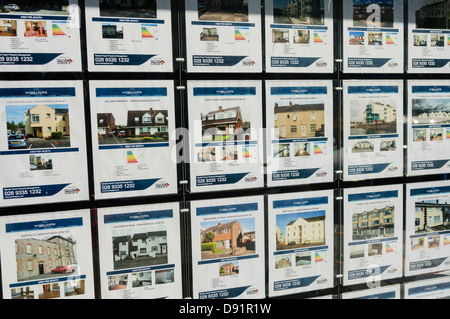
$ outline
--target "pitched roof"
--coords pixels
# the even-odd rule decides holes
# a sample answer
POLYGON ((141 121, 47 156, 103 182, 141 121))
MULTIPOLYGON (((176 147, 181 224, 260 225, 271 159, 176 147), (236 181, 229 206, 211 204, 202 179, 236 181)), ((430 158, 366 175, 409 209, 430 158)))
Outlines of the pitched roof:
POLYGON ((133 111, 133 110, 128 111, 127 126, 130 127, 143 126, 147 127, 152 126, 159 126, 163 125, 167 126, 168 124, 168 111, 166 110, 155 110, 151 109, 149 110, 137 110, 133 111), (164 122, 162 123, 156 123, 155 118, 159 113, 163 114, 164 116, 164 122), (151 123, 142 123, 142 118, 145 114, 149 114, 151 117, 151 123), (136 121, 136 119, 137 118, 140 120, 136 121))
POLYGON ((220 223, 216 226, 211 227, 201 232, 202 233, 208 232, 212 232, 223 229, 231 227, 234 224, 239 222, 237 221, 234 221, 223 224, 220 224, 220 223))

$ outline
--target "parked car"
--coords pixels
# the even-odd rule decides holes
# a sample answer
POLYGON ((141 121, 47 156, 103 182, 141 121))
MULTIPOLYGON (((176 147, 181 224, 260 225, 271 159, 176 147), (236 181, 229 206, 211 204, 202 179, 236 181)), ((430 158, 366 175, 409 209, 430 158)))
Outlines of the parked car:
POLYGON ((62 266, 58 266, 50 271, 52 272, 50 273, 72 273, 76 271, 77 269, 77 265, 64 265, 62 266))
POLYGON ((52 272, 50 273, 66 273, 66 267, 64 266, 58 266, 50 271, 52 272))
POLYGON ((20 7, 16 4, 9 4, 3 7, 8 11, 19 11, 20 9, 20 7))
POLYGON ((28 148, 28 141, 27 137, 23 134, 13 134, 15 135, 10 135, 8 138, 8 147, 9 149, 24 148, 28 148))
POLYGON ((119 137, 125 137, 126 136, 125 131, 119 131, 118 136, 119 137))

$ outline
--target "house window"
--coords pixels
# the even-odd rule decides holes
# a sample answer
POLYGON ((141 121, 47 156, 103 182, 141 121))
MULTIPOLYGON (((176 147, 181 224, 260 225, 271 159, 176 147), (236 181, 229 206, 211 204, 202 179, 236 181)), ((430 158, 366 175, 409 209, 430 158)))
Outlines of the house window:
POLYGON ((34 123, 39 123, 39 114, 31 114, 31 122, 34 123))
POLYGON ((134 118, 136 123, 139 123, 139 117, 136 117, 134 118))
POLYGON ((290 127, 290 131, 292 134, 296 134, 297 132, 297 126, 295 125, 291 126, 290 127))
POLYGON ((155 120, 156 122, 157 123, 164 123, 164 116, 159 116, 158 117, 157 116, 155 120))
POLYGON ((46 116, 47 119, 51 118, 51 114, 49 113, 47 113, 46 116))
POLYGON ((415 226, 420 226, 420 218, 416 218, 415 221, 415 226))
POLYGON ((312 122, 316 121, 316 119, 315 112, 313 111, 309 114, 311 114, 311 121, 314 121, 312 122))
POLYGON ((142 123, 151 123, 151 116, 147 115, 144 115, 142 119, 142 123))
POLYGON ((52 128, 51 127, 47 127, 47 132, 51 132, 52 130, 52 128))
POLYGON ((293 121, 297 121, 297 114, 295 113, 293 113, 293 119, 292 117, 293 121))
POLYGON ((47 254, 50 255, 51 254, 51 250, 50 247, 47 247, 47 254))
POLYGON ((105 119, 100 119, 99 122, 101 124, 103 124, 104 120, 105 119))
POLYGON ((66 132, 67 130, 67 128, 65 127, 63 127, 63 132, 66 132))
POLYGON ((42 246, 38 246, 38 254, 41 255, 43 254, 43 247, 42 246))
POLYGON ((143 254, 147 252, 147 249, 145 248, 140 248, 140 253, 143 254))
POLYGON ((31 260, 27 260, 26 264, 27 270, 32 270, 33 268, 33 261, 31 260))
POLYGON ((32 252, 32 245, 30 244, 26 244, 26 252, 27 254, 31 254, 32 252))
POLYGON ((310 133, 315 133, 316 131, 316 124, 311 124, 310 127, 310 133))

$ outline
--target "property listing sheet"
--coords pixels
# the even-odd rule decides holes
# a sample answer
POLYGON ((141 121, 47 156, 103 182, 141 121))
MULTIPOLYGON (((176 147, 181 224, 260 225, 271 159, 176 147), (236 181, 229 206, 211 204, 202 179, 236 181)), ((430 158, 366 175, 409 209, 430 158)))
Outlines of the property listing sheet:
POLYGON ((131 80, 127 81, 90 81, 90 95, 95 194, 98 199, 177 193, 177 179, 176 158, 172 158, 175 142, 172 134, 175 127, 174 86, 173 81, 138 81, 131 80))
POLYGON ((450 278, 447 276, 443 276, 433 279, 421 280, 413 282, 405 283, 404 286, 405 295, 404 299, 450 299, 450 278))
POLYGON ((350 285, 367 283, 371 287, 379 281, 401 277, 403 266, 403 185, 389 185, 387 186, 378 186, 349 189, 344 189, 344 257, 343 262, 344 276, 343 281, 344 285, 350 285))
POLYGON ((262 72, 261 4, 260 0, 240 0, 236 1, 228 0, 221 1, 199 0, 185 0, 186 37, 186 63, 188 72, 262 72))
POLYGON ((94 292, 93 266, 91 236, 90 210, 79 210, 37 214, 6 216, 0 217, 0 237, 1 261, 2 287, 3 299, 91 299, 95 297, 94 292))
POLYGON ((102 208, 98 209, 99 249, 100 263, 101 295, 103 299, 182 299, 181 256, 179 210, 179 203, 159 204, 102 208))
POLYGON ((306 72, 331 73, 334 71, 333 30, 333 0, 267 0, 265 3, 265 28, 266 68, 267 72, 306 72))
POLYGON ((446 173, 450 172, 450 80, 408 80, 408 98, 407 161, 407 175, 422 175, 446 173))
POLYGON ((265 273, 264 212, 264 196, 247 197, 192 201, 190 206, 191 214, 193 299, 260 299, 265 298, 265 273))
POLYGON ((408 3, 408 73, 450 73, 450 26, 449 22, 450 4, 447 0, 410 0, 408 3))
POLYGON ((450 187, 447 181, 440 181, 436 182, 427 182, 407 184, 406 205, 406 222, 405 275, 409 276, 435 272, 446 270, 450 270, 450 187))
POLYGON ((269 251, 268 257, 269 265, 269 296, 279 296, 329 288, 333 287, 334 241, 333 190, 323 191, 268 195, 268 237, 269 241, 268 245, 269 251))
POLYGON ((332 81, 266 81, 266 128, 267 170, 267 186, 280 186, 328 182, 333 181, 333 96, 332 81))
POLYGON ((344 0, 343 3, 343 58, 343 70, 347 73, 403 73, 404 69, 404 26, 403 22, 404 14, 403 0, 344 0))
POLYGON ((369 299, 373 300, 380 299, 378 300, 393 299, 401 299, 401 286, 398 284, 394 285, 380 287, 376 287, 369 289, 365 289, 356 291, 346 292, 342 294, 342 299, 369 299))
POLYGON ((83 94, 83 86, 81 81, 9 81, 0 83, 0 151, 0 163, 3 168, 0 172, 0 187, 1 191, 0 206, 10 206, 68 202, 85 200, 89 200, 84 109, 83 94))
POLYGON ((343 172, 344 180, 360 180, 403 176, 403 80, 343 80, 343 87, 343 145, 343 172))
POLYGON ((262 187, 264 183, 262 150, 263 146, 262 117, 262 94, 261 81, 188 81, 188 107, 190 146, 190 188, 194 192, 262 187))
POLYGON ((69 0, 53 1, 49 0, 35 1, 26 1, 21 0, 10 2, 2 1, 0 13, 0 66, 3 72, 74 72, 81 71, 82 67, 80 36, 80 10, 77 0, 69 0))
POLYGON ((86 25, 88 69, 93 72, 106 72, 110 71, 117 72, 173 72, 172 28, 171 1, 161 0, 126 1, 86 0, 86 25))

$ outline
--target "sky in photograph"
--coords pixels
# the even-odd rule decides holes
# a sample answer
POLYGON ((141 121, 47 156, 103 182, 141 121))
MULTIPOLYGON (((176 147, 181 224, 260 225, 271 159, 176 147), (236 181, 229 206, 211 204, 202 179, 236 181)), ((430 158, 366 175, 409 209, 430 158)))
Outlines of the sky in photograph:
MULTIPOLYGON (((24 114, 27 110, 36 106, 40 104, 34 104, 32 105, 10 105, 6 106, 6 119, 9 123, 14 120, 15 124, 16 124, 20 122, 24 122, 24 114)), ((44 104, 54 109, 68 109, 68 104, 44 104)))
POLYGON ((438 98, 434 99, 432 98, 430 99, 413 99, 412 102, 412 108, 413 116, 416 116, 425 113, 440 111, 446 112, 450 112, 450 98, 438 98))
POLYGON ((207 229, 218 225, 218 223, 225 224, 234 221, 239 221, 243 233, 253 231, 255 231, 255 222, 254 218, 237 218, 239 219, 219 220, 208 222, 202 222, 200 223, 200 227, 202 231, 207 229))

